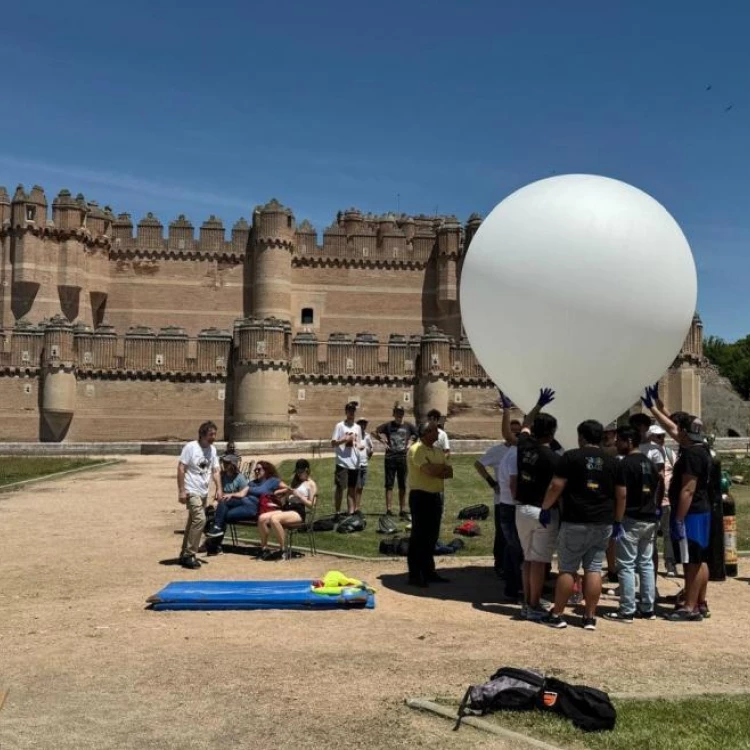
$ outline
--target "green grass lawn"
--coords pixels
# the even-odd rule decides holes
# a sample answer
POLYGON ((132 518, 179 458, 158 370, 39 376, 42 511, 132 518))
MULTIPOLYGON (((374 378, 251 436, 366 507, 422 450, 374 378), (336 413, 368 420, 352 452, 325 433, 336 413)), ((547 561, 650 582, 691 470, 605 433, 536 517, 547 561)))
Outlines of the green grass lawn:
MULTIPOLYGON (((473 467, 476 456, 455 456, 452 460, 455 475, 453 479, 446 482, 446 505, 440 539, 447 542, 454 538, 453 530, 460 522, 456 517, 459 509, 465 506, 478 503, 486 503, 490 508, 490 517, 485 521, 478 522, 482 530, 482 536, 464 539, 466 547, 460 554, 479 555, 491 555, 494 537, 493 496, 489 487, 477 474, 473 467)), ((379 544, 383 536, 377 533, 377 519, 385 510, 383 457, 378 455, 370 462, 366 486, 361 505, 367 521, 367 528, 363 533, 341 534, 335 531, 316 533, 319 549, 357 555, 377 556, 379 544)), ((334 512, 334 492, 333 483, 334 461, 333 457, 311 460, 312 474, 319 487, 319 504, 317 518, 334 512)), ((295 459, 281 462, 278 468, 282 477, 287 481, 292 478, 295 459)), ((256 539, 257 535, 254 529, 241 529, 240 536, 249 539, 256 539)), ((405 529, 405 523, 394 518, 403 534, 409 536, 405 529)), ((394 490, 394 511, 398 511, 397 490, 394 490)))
MULTIPOLYGON (((466 545, 459 555, 492 555, 494 532, 492 492, 484 481, 478 476, 473 467, 477 456, 461 455, 452 458, 455 474, 454 479, 446 482, 446 505, 440 539, 447 542, 454 537, 453 530, 459 522, 456 517, 459 509, 470 504, 485 503, 490 507, 491 514, 487 521, 479 522, 483 535, 464 539, 466 545)), ((377 518, 385 511, 383 465, 383 456, 377 456, 370 462, 367 484, 363 497, 363 509, 368 525, 364 532, 352 534, 340 534, 334 531, 319 533, 317 539, 319 547, 329 551, 368 556, 378 556, 379 543, 383 537, 377 533, 377 518)), ((733 474, 743 474, 749 483, 745 485, 733 484, 731 491, 737 505, 738 546, 739 550, 750 550, 750 459, 731 459, 725 457, 724 467, 733 474)), ((333 458, 319 458, 311 461, 313 476, 319 487, 319 502, 318 517, 334 512, 333 458)), ((279 466, 280 475, 288 481, 292 478, 295 459, 282 462, 279 466)), ((242 529, 240 535, 246 539, 257 539, 254 529, 242 529)), ((399 522, 400 529, 407 536, 404 522, 399 522)), ((397 510, 397 491, 394 491, 394 509, 397 510)))
POLYGON ((677 700, 613 700, 618 714, 616 727, 612 732, 586 733, 576 729, 569 721, 553 715, 537 712, 514 713, 508 712, 496 713, 486 718, 508 729, 574 750, 735 750, 750 748, 750 696, 701 696, 677 700))
POLYGON ((22 481, 36 478, 56 473, 98 464, 103 462, 97 459, 68 457, 30 457, 0 456, 0 487, 22 481))

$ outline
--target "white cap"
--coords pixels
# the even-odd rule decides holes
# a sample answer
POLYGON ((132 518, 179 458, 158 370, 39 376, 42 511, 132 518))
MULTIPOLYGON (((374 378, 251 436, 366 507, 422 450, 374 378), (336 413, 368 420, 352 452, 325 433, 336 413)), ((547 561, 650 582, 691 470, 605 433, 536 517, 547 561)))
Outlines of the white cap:
POLYGON ((662 427, 658 425, 652 425, 647 432, 647 436, 654 436, 665 435, 666 431, 662 427))

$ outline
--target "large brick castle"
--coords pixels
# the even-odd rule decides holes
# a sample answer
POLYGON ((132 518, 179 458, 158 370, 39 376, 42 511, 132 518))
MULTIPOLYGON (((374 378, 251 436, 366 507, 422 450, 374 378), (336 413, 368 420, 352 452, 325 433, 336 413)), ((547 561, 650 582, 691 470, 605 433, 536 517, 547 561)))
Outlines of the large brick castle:
MULTIPOLYGON (((458 295, 462 257, 482 219, 474 213, 463 226, 454 216, 371 216, 353 209, 340 213, 318 241, 316 230, 305 220, 298 225, 291 210, 274 200, 253 210, 252 223, 239 219, 227 239, 224 224, 213 215, 201 225, 196 239, 193 224, 183 215, 169 224, 166 238, 161 222, 150 213, 134 227, 131 217, 62 190, 52 203, 51 213, 43 189, 18 187, 12 198, 0 187, 0 247, 2 251, 0 382, 1 440, 151 440, 192 437, 200 420, 215 419, 225 436, 241 441, 327 438, 346 401, 359 400, 362 415, 377 423, 388 418, 396 401, 417 418, 433 407, 450 416, 450 432, 457 437, 496 437, 499 425, 495 389, 462 334, 458 295)), ((682 351, 663 381, 668 406, 700 413, 701 324, 697 316, 682 351)))

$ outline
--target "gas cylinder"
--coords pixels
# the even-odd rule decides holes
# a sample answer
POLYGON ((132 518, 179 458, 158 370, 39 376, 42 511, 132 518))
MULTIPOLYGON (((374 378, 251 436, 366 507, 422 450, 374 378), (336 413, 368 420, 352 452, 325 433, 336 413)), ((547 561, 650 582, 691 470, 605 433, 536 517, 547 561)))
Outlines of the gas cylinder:
POLYGON ((725 571, 727 576, 736 577, 738 573, 737 529, 736 522, 736 506, 731 494, 728 493, 723 495, 724 535, 725 561, 725 571))

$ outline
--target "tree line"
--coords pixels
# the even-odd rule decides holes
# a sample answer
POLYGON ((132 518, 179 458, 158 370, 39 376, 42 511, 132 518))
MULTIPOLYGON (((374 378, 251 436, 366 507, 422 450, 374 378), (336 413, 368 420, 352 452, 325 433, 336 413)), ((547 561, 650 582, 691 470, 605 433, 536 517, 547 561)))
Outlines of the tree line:
POLYGON ((717 367, 721 375, 727 378, 744 399, 750 399, 750 335, 733 343, 726 342, 722 337, 710 336, 704 340, 703 352, 710 362, 717 367))

